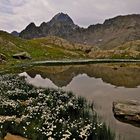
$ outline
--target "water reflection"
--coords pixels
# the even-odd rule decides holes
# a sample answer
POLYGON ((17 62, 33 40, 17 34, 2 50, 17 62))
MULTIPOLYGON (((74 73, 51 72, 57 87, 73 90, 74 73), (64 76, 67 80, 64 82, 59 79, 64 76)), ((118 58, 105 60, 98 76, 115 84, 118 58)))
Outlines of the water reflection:
POLYGON ((74 66, 59 66, 39 67, 35 67, 27 71, 28 75, 33 78, 37 75, 35 74, 40 74, 43 79, 48 78, 56 85, 59 87, 67 86, 72 80, 74 77, 80 74, 86 73, 89 77, 100 78, 106 83, 109 83, 118 87, 122 86, 125 87, 130 88, 134 88, 140 85, 140 75, 139 77, 140 71, 140 67, 126 66, 122 67, 122 65, 114 65, 116 66, 109 64, 111 65, 98 65, 94 64, 96 65, 92 65, 74 66))
POLYGON ((56 66, 48 67, 35 67, 29 70, 27 70, 27 72, 22 74, 27 76, 27 81, 32 84, 39 87, 51 87, 56 88, 60 87, 65 90, 70 90, 74 92, 76 94, 84 97, 88 99, 89 100, 94 100, 95 106, 97 111, 104 121, 113 128, 118 135, 117 139, 121 139, 132 140, 132 139, 139 140, 140 134, 140 128, 134 126, 130 124, 120 122, 120 121, 114 118, 112 110, 112 102, 116 100, 140 100, 140 67, 136 66, 126 66, 122 67, 121 65, 115 65, 109 64, 111 65, 95 65, 73 66, 60 66, 54 67, 56 66))

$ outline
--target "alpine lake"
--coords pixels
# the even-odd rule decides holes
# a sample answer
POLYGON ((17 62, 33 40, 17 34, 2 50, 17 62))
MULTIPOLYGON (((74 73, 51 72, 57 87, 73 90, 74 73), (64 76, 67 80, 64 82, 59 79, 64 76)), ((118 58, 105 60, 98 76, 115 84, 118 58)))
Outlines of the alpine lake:
MULTIPOLYGON (((72 139, 81 140, 79 139, 109 140, 113 139, 118 140, 140 140, 140 123, 131 122, 127 122, 121 119, 117 119, 114 115, 112 107, 114 101, 134 100, 140 101, 140 63, 109 63, 107 64, 96 64, 74 65, 61 65, 53 66, 55 65, 48 66, 50 65, 35 66, 27 68, 22 69, 17 72, 13 75, 11 77, 13 84, 7 86, 10 87, 4 87, 7 94, 5 98, 8 96, 8 100, 15 100, 21 103, 19 98, 15 99, 18 95, 14 93, 16 82, 17 80, 18 85, 17 89, 17 93, 21 94, 20 89, 25 92, 32 90, 36 90, 35 93, 38 94, 37 96, 30 92, 30 98, 24 99, 21 96, 22 104, 25 105, 18 110, 22 115, 18 115, 15 113, 7 115, 13 117, 13 116, 17 115, 19 119, 24 113, 20 110, 24 110, 25 123, 21 121, 21 124, 17 126, 18 119, 10 121, 10 125, 5 120, 5 124, 0 123, 1 127, 0 128, 2 138, 7 132, 12 133, 16 135, 20 135, 28 139, 39 140, 43 140, 53 138, 57 140, 62 139, 72 139), (40 116, 41 113, 48 114, 47 118, 40 116), (15 86, 15 87, 10 94, 11 86, 15 86), (35 106, 33 111, 30 109, 34 104, 35 106), (35 116, 35 118, 30 116, 32 112, 35 116), (13 128, 19 129, 21 131, 17 131, 13 128), (20 82, 20 77, 24 81, 20 82), (45 105, 43 109, 41 103, 45 105), (25 84, 26 88, 21 86, 25 84), (50 106, 45 109, 46 105, 50 106), (56 97, 51 97, 52 94, 56 97), (81 112, 82 108, 84 111, 81 112), (76 112, 76 107, 78 108, 76 112), (22 125, 22 130, 20 125, 22 125), (28 118, 25 117, 28 115, 28 118)), ((6 79, 8 84, 9 80, 9 74, 4 74, 0 80, 6 79)), ((0 116, 5 115, 1 109, 0 111, 0 116)), ((2 85, 1 88, 2 91, 2 85)))

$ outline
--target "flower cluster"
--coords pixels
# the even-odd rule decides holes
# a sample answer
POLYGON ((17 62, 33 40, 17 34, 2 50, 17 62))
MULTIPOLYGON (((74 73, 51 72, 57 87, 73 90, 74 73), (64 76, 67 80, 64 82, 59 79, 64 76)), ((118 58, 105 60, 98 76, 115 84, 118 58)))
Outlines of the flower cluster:
POLYGON ((4 137, 8 131, 12 133, 18 134, 27 138, 35 140, 39 139, 41 140, 52 139, 60 139, 64 140, 69 139, 75 139, 79 140, 86 139, 98 139, 105 136, 109 139, 113 139, 114 137, 106 127, 106 126, 98 121, 97 116, 93 108, 92 104, 90 104, 83 98, 74 96, 71 92, 65 92, 59 89, 42 89, 36 88, 26 83, 23 77, 21 77, 14 75, 4 75, 0 77, 0 133, 0 137, 4 137))

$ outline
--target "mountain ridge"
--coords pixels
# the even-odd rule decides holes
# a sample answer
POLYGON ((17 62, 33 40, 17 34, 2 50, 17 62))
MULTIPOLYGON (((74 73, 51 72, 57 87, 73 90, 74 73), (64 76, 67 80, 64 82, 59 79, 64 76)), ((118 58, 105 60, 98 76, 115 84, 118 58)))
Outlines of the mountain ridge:
POLYGON ((140 38, 140 14, 124 15, 119 16, 105 20, 103 24, 99 24, 91 25, 87 28, 82 28, 75 24, 71 18, 66 14, 62 13, 59 13, 53 17, 49 22, 43 22, 40 26, 36 26, 34 23, 30 23, 19 35, 21 38, 28 39, 38 38, 42 37, 51 36, 57 36, 65 39, 74 43, 78 43, 82 44, 91 45, 97 46, 102 49, 111 49, 123 44, 129 41, 139 40, 140 38))
POLYGON ((43 22, 43 23, 39 25, 41 26, 37 26, 33 23, 31 23, 18 35, 21 37, 25 39, 30 39, 34 38, 45 37, 49 35, 52 36, 57 36, 62 37, 66 36, 74 31, 78 26, 74 24, 73 20, 66 14, 62 13, 59 13, 53 17, 49 22, 43 22))

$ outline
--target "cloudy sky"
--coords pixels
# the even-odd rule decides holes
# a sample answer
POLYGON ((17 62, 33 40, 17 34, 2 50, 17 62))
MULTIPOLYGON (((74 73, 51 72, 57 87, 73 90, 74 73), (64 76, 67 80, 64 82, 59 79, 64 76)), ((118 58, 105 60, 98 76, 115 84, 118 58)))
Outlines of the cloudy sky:
POLYGON ((14 30, 20 31, 26 27, 30 22, 35 22, 36 25, 42 24, 40 23, 44 21, 46 22, 50 20, 54 15, 60 12, 63 12, 69 14, 76 24, 80 25, 81 26, 86 27, 91 24, 102 23, 105 19, 113 17, 118 15, 122 15, 135 13, 136 14, 140 14, 140 0, 0 0, 0 30, 5 30, 10 32, 14 30))

